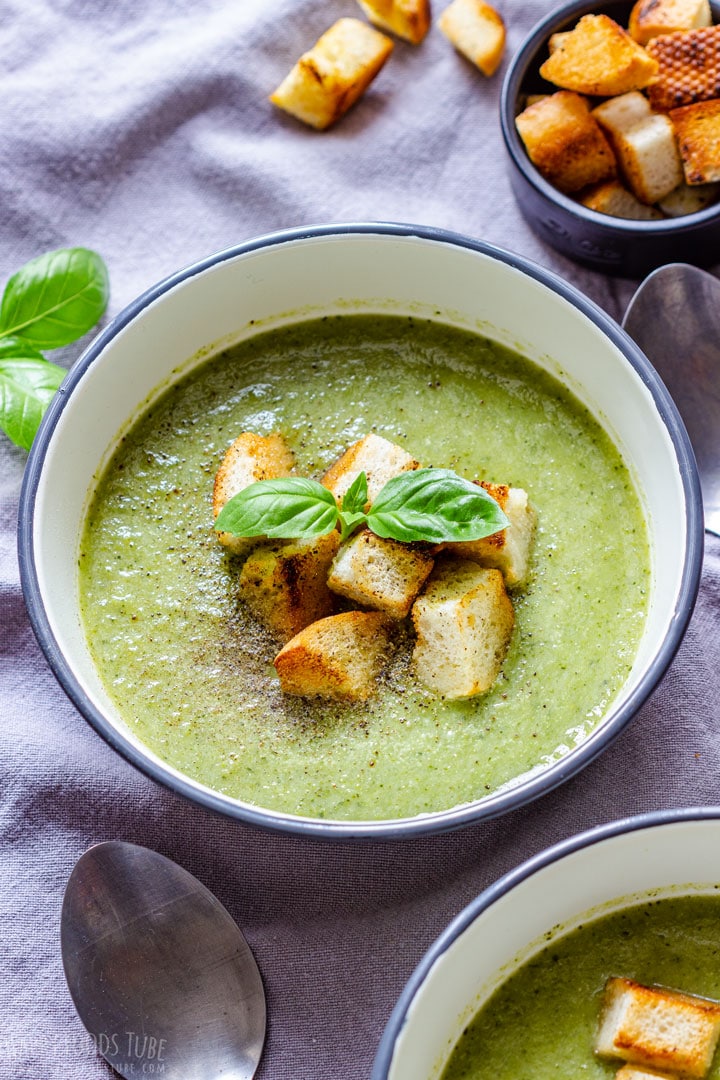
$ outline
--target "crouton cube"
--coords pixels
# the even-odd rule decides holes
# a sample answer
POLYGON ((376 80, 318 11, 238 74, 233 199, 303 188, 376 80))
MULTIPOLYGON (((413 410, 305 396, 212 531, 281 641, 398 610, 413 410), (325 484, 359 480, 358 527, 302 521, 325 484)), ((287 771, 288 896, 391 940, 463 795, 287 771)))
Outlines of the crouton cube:
POLYGON ((556 51, 563 43, 569 31, 565 31, 561 32, 556 32, 549 37, 547 45, 549 53, 556 51))
POLYGON ((417 637, 413 653, 414 666, 418 680, 435 693, 449 699, 464 699, 486 692, 497 678, 507 650, 514 624, 514 611, 499 570, 481 567, 475 563, 442 556, 438 561, 425 589, 412 607, 412 619, 417 637))
POLYGON ((720 24, 695 30, 662 35, 652 39, 647 45, 647 52, 658 64, 657 78, 648 88, 648 96, 653 109, 663 112, 720 96, 720 24))
POLYGON ((393 48, 392 40, 359 19, 341 18, 321 36, 311 50, 303 54, 287 76, 270 96, 272 103, 307 124, 319 130, 326 129, 342 117, 364 92, 386 62, 393 48))
POLYGON ((392 623, 384 613, 351 611, 324 618, 311 624, 290 640, 276 656, 274 663, 284 693, 297 696, 328 698, 349 701, 363 701, 369 698, 376 688, 376 681, 390 645, 389 631, 392 623))
POLYGON ((619 168, 626 182, 639 201, 651 205, 667 195, 682 182, 683 172, 673 124, 666 115, 653 112, 643 94, 636 91, 610 99, 594 109, 593 114, 606 133, 613 147, 619 168))
POLYGON ((592 184, 616 177, 617 167, 613 151, 604 133, 591 113, 587 99, 570 91, 558 91, 529 106, 516 117, 516 126, 532 162, 548 181, 565 193, 574 193, 592 184))
POLYGON ((378 537, 368 529, 362 529, 341 545, 332 565, 327 583, 331 590, 365 607, 382 611, 397 619, 405 618, 433 568, 434 558, 420 546, 378 537))
POLYGON ((720 196, 720 184, 716 183, 701 184, 692 186, 682 183, 667 196, 658 202, 659 209, 666 215, 670 217, 677 217, 698 212, 710 205, 720 196))
POLYGON ((480 486, 497 502, 509 520, 509 524, 505 529, 479 540, 452 542, 443 545, 448 554, 479 563, 483 566, 500 570, 508 587, 517 587, 526 583, 529 572, 531 552, 536 520, 536 515, 529 501, 527 493, 522 488, 483 481, 480 486))
POLYGON ((703 185, 720 181, 720 98, 683 107, 671 111, 670 118, 677 135, 685 180, 688 185, 703 185))
POLYGON ((431 20, 430 0, 357 0, 370 22, 382 30, 387 30, 416 45, 422 41, 430 28, 431 20))
POLYGON ((488 77, 492 76, 500 65, 505 50, 506 34, 504 21, 496 9, 482 0, 453 0, 442 13, 438 22, 439 28, 458 51, 479 68, 482 73, 488 77))
POLYGON ((615 1080, 673 1080, 672 1074, 664 1073, 651 1069, 628 1064, 621 1067, 615 1074, 615 1080))
POLYGON ((606 984, 601 1018, 595 1046, 596 1053, 601 1057, 617 1058, 634 1064, 695 1078, 704 1078, 710 1067, 720 1033, 720 1003, 660 987, 647 987, 625 978, 610 978, 606 984))
POLYGON ((641 45, 645 45, 653 38, 660 35, 708 26, 712 23, 710 6, 708 0, 637 0, 630 13, 628 29, 631 36, 641 45))
MULTIPOLYGON (((230 445, 223 458, 215 478, 213 492, 213 514, 215 519, 229 499, 254 482, 267 479, 275 479, 290 475, 294 465, 294 458, 282 435, 275 433, 265 437, 245 431, 230 445)), ((235 537, 226 532, 219 532, 218 538, 222 544, 235 554, 242 554, 251 550, 262 538, 249 538, 235 537)))
POLYGON ((364 471, 367 477, 368 487, 368 501, 372 503, 388 480, 403 472, 420 468, 420 463, 400 447, 380 436, 371 433, 351 446, 328 470, 322 478, 322 484, 330 490, 340 505, 346 492, 358 475, 364 471))
POLYGON ((249 555, 242 568, 238 581, 239 595, 257 619, 282 641, 286 642, 311 623, 332 614, 335 609, 335 598, 328 588, 327 579, 330 566, 339 546, 340 536, 336 530, 319 537, 289 542, 277 542, 259 546, 249 555))
POLYGON ((565 35, 562 41, 540 68, 540 75, 555 85, 584 95, 604 97, 621 94, 647 86, 657 73, 658 63, 645 52, 618 23, 605 14, 590 14, 582 17, 574 28, 565 35))
POLYGON ((620 181, 612 180, 595 186, 585 192, 580 198, 580 203, 588 208, 611 216, 635 220, 663 220, 663 215, 657 208, 641 203, 620 181))

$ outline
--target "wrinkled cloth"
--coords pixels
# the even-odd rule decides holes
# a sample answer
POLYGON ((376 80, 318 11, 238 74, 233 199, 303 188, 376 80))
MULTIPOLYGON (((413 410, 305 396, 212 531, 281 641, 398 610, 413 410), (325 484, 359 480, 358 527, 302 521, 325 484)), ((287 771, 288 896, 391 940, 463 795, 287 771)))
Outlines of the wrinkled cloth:
MULTIPOLYGON (((259 1080, 359 1080, 368 1076, 384 1025, 407 978, 438 933, 483 888, 533 853, 586 827, 650 809, 720 803, 720 542, 708 535, 700 597, 685 640, 660 688, 615 743, 581 774, 523 810, 451 834, 402 842, 327 843, 260 831, 212 814, 155 784, 110 750, 65 697, 34 640, 20 590, 15 538, 19 494, 26 454, 0 441, 0 1078, 99 1078, 111 1075, 75 1013, 64 979, 59 946, 59 917, 64 887, 76 860, 91 843, 114 837, 146 845, 178 861, 214 891, 243 928, 260 965, 267 993, 269 1027, 259 1080)), ((393 57, 361 102, 333 129, 319 135, 271 107, 266 98, 296 60, 338 16, 362 14, 350 0, 0 0, 0 274, 3 283, 25 261, 51 248, 83 245, 99 250, 108 264, 112 287, 109 318, 155 281, 222 248, 276 229, 329 221, 390 220, 445 227, 493 242, 554 269, 619 319, 637 283, 581 268, 548 249, 522 221, 509 189, 498 115, 502 70, 528 30, 551 6, 548 0, 498 1, 508 24, 508 54, 499 75, 487 80, 455 53, 436 26, 419 49, 397 42, 393 57)), ((66 367, 78 356, 82 343, 59 354, 66 367)))

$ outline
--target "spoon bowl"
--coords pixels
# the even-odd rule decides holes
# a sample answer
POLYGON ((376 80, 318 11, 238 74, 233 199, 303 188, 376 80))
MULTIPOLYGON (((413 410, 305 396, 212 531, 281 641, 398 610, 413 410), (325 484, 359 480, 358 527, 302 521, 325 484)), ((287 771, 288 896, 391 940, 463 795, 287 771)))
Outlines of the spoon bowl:
POLYGON ((61 917, 61 948, 68 987, 81 1020, 93 1037, 97 1050, 123 1078, 154 1072, 169 1080, 250 1080, 255 1075, 265 1041, 266 1009, 262 979, 250 949, 236 923, 214 895, 191 874, 157 852, 125 842, 113 841, 92 846, 77 862, 66 888, 61 917))
POLYGON ((687 429, 697 462, 702 491, 706 530, 720 536, 720 280, 704 270, 685 263, 672 263, 655 270, 641 284, 628 305, 622 326, 646 354, 672 395, 687 429))

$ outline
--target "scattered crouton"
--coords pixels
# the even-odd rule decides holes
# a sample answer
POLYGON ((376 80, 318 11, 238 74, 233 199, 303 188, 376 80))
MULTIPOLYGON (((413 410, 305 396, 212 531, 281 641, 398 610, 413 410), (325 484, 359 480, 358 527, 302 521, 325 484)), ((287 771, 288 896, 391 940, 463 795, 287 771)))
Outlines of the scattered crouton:
POLYGON ((621 26, 605 14, 589 15, 582 17, 540 68, 540 75, 557 86, 585 95, 606 97, 640 89, 648 85, 657 73, 658 64, 621 26))
POLYGON ((448 553, 501 571, 508 587, 522 586, 527 581, 533 536, 536 522, 536 515, 529 502, 527 493, 521 487, 512 487, 483 481, 480 486, 497 502, 511 523, 507 528, 482 539, 448 543, 443 547, 448 553))
POLYGON ((672 110, 669 116, 677 135, 685 180, 688 185, 704 185, 720 181, 720 99, 706 101, 672 110))
POLYGON ((704 1077, 709 1070, 720 1033, 720 1003, 659 987, 647 987, 625 978, 612 978, 606 983, 602 1014, 595 1047, 598 1055, 694 1078, 704 1077))
POLYGON ((716 183, 701 184, 692 186, 683 183, 663 199, 658 202, 659 209, 668 217, 677 217, 699 212, 717 200, 720 195, 720 184, 716 183))
POLYGON ((358 0, 360 6, 370 21, 380 29, 389 31, 415 45, 420 44, 427 34, 431 24, 431 12, 429 0, 358 0))
POLYGON ((384 65, 393 48, 392 40, 359 19, 341 18, 321 36, 311 50, 305 53, 270 97, 272 103, 312 127, 323 130, 335 123, 360 97, 384 65))
POLYGON ((434 559, 421 545, 380 538, 367 529, 362 529, 342 544, 330 570, 328 585, 331 590, 365 607, 382 611, 397 619, 405 618, 433 568, 434 559))
POLYGON ((514 624, 513 606, 507 594, 500 571, 481 567, 475 563, 441 556, 438 561, 425 589, 412 608, 412 618, 417 637, 413 658, 417 679, 434 692, 450 699, 462 699, 486 692, 497 678, 508 647, 514 624))
POLYGON ((638 200, 648 205, 652 205, 675 189, 682 182, 683 173, 673 124, 666 115, 653 112, 647 99, 640 92, 634 91, 605 101, 593 110, 593 114, 606 133, 613 147, 620 170, 626 182, 638 200))
POLYGON ((720 24, 695 30, 662 35, 653 39, 648 43, 647 52, 658 63, 658 74, 652 85, 648 86, 648 96, 653 109, 664 112, 702 101, 720 97, 720 24))
POLYGON ((498 11, 484 0, 453 0, 442 13, 438 22, 439 28, 458 51, 479 68, 482 73, 488 77, 492 76, 500 65, 505 50, 506 34, 504 21, 498 11))
POLYGON ((335 598, 328 588, 327 579, 329 568, 338 549, 340 538, 337 530, 319 537, 289 542, 282 541, 259 546, 248 556, 238 578, 239 595, 256 618, 282 641, 286 642, 311 623, 332 614, 335 609, 335 598))
POLYGON ((283 692, 292 695, 310 697, 323 697, 348 701, 363 701, 369 698, 375 690, 377 677, 390 644, 389 630, 393 622, 381 612, 349 611, 316 621, 290 640, 277 655, 274 662, 283 692))
POLYGON ((587 99, 570 91, 559 91, 529 106, 516 117, 516 126, 532 162, 548 181, 565 193, 573 193, 587 186, 616 176, 617 168, 614 154, 608 140, 592 115, 587 99))
POLYGON ((672 1074, 660 1072, 656 1070, 634 1065, 626 1064, 619 1069, 615 1075, 615 1080, 673 1080, 672 1074))
POLYGON ((708 0, 637 0, 630 13, 628 29, 631 36, 641 45, 646 45, 652 38, 665 34, 709 26, 712 20, 710 6, 708 0))
POLYGON ((585 192, 580 198, 581 204, 589 209, 612 216, 632 220, 663 220, 663 214, 657 208, 641 203, 619 180, 611 180, 595 186, 585 192))
POLYGON ((403 472, 420 468, 420 463, 400 447, 380 436, 371 433, 348 448, 345 452, 328 470, 322 478, 322 484, 332 492, 339 504, 347 491, 360 472, 366 472, 368 486, 368 501, 372 503, 388 480, 403 472))
MULTIPOLYGON (((229 499, 254 482, 289 476, 294 465, 294 458, 282 435, 275 433, 265 437, 247 431, 240 435, 226 451, 215 478, 213 493, 213 514, 215 519, 229 499)), ((225 531, 218 534, 219 541, 235 554, 241 554, 252 549, 262 538, 247 538, 235 537, 225 531)))

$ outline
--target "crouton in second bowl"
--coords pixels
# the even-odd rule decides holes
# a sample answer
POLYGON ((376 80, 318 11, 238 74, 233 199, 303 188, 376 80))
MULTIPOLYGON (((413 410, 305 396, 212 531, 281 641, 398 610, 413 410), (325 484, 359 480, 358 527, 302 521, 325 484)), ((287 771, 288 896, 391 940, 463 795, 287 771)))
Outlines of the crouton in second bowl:
POLYGON ((316 227, 264 237, 229 250, 162 283, 119 316, 82 357, 50 409, 30 455, 22 500, 20 546, 23 584, 33 623, 52 668, 82 713, 116 748, 149 774, 204 805, 264 827, 326 837, 399 837, 447 829, 507 811, 552 788, 589 762, 623 729, 660 680, 682 638, 698 587, 703 538, 698 479, 687 437, 670 398, 640 350, 605 313, 553 275, 519 258, 465 237, 417 226, 371 224, 316 227), (336 557, 337 534, 286 541, 277 534, 251 553, 227 554, 224 523, 212 516, 238 474, 259 476, 242 465, 242 447, 255 446, 255 464, 272 484, 288 481, 287 439, 301 484, 315 484, 334 529, 338 502, 363 488, 347 472, 363 463, 372 515, 395 480, 412 483, 451 469, 476 500, 486 485, 517 530, 516 545, 468 538, 398 551, 399 540, 358 529, 336 557), (490 631, 473 637, 456 678, 442 659, 475 626, 490 631), (525 491, 538 519, 528 587, 524 592, 527 506, 525 491), (309 626, 292 592, 306 579, 309 626), (407 586, 424 601, 408 612, 407 586), (341 610, 325 606, 330 586, 341 610))
MULTIPOLYGON (((633 57, 627 57, 614 83, 603 68, 588 72, 566 60, 558 76, 550 61, 563 56, 566 33, 589 24, 584 19, 605 20, 627 29, 633 5, 623 0, 596 4, 575 0, 553 11, 536 26, 517 51, 507 71, 501 94, 501 127, 509 159, 509 179, 521 213, 540 238, 567 257, 598 270, 625 277, 639 277, 665 262, 684 261, 703 266, 715 263, 720 245, 720 189, 716 177, 705 185, 685 184, 676 124, 668 114, 652 109, 643 88, 652 71, 636 76, 633 57), (637 145, 638 121, 642 120, 641 145, 637 145), (627 126, 635 127, 628 138, 627 126)), ((714 23, 720 22, 720 8, 715 0, 708 6, 714 23)), ((589 23, 594 35, 602 32, 607 22, 589 23)), ((579 51, 592 48, 593 42, 578 42, 579 51)), ((640 45, 633 45, 639 55, 646 52, 640 45)))

